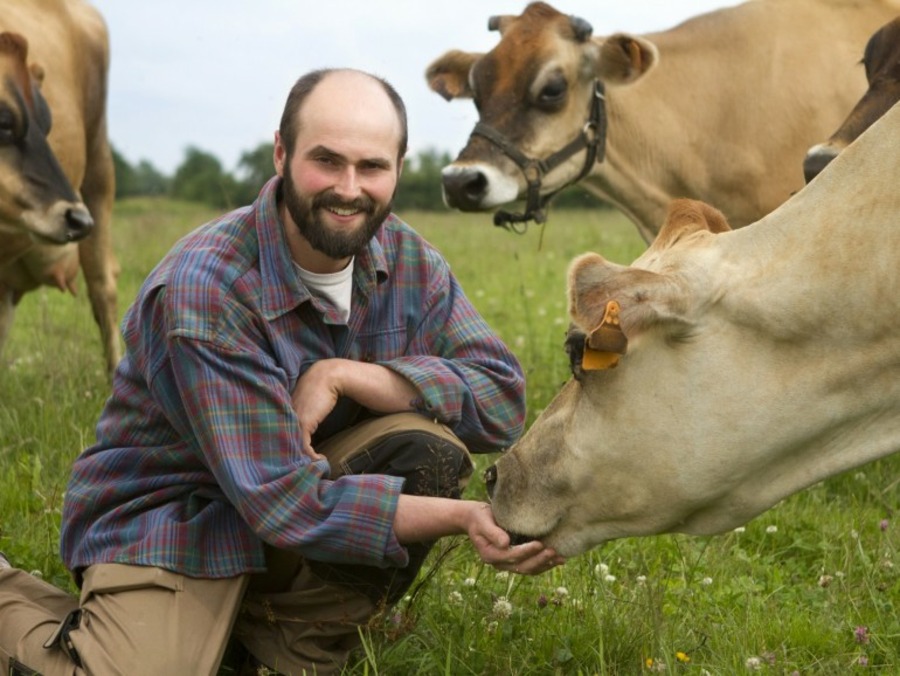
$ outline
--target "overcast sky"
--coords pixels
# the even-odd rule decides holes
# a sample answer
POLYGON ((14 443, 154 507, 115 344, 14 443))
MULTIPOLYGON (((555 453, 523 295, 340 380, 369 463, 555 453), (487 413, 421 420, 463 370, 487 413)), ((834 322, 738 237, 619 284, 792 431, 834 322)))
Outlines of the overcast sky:
MULTIPOLYGON (((361 68, 385 77, 396 87, 407 104, 410 120, 410 154, 429 148, 455 153, 462 147, 477 118, 471 100, 446 102, 426 86, 423 73, 428 64, 447 50, 488 51, 498 40, 486 27, 489 14, 520 14, 527 3, 522 0, 320 0, 214 0, 92 0, 107 20, 111 39, 111 64, 109 102, 109 134, 114 145, 132 165, 144 159, 168 175, 183 161, 185 149, 191 145, 219 157, 227 171, 235 170, 240 154, 272 139, 288 90, 299 75, 313 68, 340 66, 361 68)), ((597 36, 617 31, 644 33, 668 28, 696 14, 737 3, 733 0, 633 0, 615 3, 598 0, 561 0, 550 3, 559 10, 589 20, 597 36)))

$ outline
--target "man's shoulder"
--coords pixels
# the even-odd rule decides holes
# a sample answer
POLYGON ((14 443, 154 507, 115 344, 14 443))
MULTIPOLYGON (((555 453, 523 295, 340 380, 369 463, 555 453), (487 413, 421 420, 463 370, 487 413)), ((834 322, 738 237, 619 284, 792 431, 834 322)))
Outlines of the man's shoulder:
POLYGON ((156 272, 160 283, 192 286, 227 285, 229 280, 242 275, 258 261, 259 246, 250 212, 245 208, 224 215, 199 227, 179 240, 162 260, 156 272))
POLYGON ((398 252, 403 251, 407 256, 411 252, 418 252, 418 256, 424 259, 428 259, 435 263, 443 265, 447 263, 438 249, 413 227, 393 213, 385 221, 382 230, 382 246, 395 248, 398 252))

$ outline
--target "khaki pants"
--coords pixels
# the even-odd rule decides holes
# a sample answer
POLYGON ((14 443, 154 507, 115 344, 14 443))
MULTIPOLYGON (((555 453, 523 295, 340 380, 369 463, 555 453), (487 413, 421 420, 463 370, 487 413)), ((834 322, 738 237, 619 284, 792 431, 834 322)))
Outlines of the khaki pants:
MULTIPOLYGON (((227 579, 193 579, 159 568, 112 564, 96 564, 85 571, 80 600, 18 569, 0 571, 0 671, 5 676, 12 660, 22 665, 21 673, 37 672, 46 675, 146 676, 216 674, 230 637, 239 642, 259 662, 284 674, 335 674, 343 668, 350 652, 359 642, 359 627, 365 625, 379 607, 395 602, 411 584, 432 543, 409 545, 410 565, 403 570, 329 564, 305 560, 294 553, 267 548, 268 573, 227 579), (61 626, 74 617, 79 621, 60 635, 61 626)), ((399 414, 367 420, 316 446, 331 460, 333 478, 344 473, 385 473, 406 476, 404 492, 458 497, 473 467, 464 445, 444 427, 415 414, 399 414)))

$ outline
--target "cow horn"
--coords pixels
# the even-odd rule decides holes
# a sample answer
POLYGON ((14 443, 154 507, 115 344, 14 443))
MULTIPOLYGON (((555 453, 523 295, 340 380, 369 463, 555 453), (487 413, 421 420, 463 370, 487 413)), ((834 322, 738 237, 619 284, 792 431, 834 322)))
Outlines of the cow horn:
POLYGON ((494 15, 489 18, 488 23, 488 29, 491 31, 498 31, 502 34, 509 25, 511 21, 516 18, 512 15, 494 15))
POLYGON ((593 29, 590 23, 583 19, 575 16, 570 16, 570 21, 572 29, 578 42, 585 42, 592 34, 593 29))

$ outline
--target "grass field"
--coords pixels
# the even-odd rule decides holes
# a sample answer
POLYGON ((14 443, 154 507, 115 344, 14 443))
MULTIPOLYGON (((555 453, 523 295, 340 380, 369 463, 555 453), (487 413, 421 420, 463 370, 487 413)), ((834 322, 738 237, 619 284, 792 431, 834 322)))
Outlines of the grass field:
MULTIPOLYGON (((462 538, 442 541, 407 600, 372 625, 357 661, 348 667, 347 674, 633 674, 661 672, 691 674, 844 674, 863 670, 883 674, 900 674, 900 533, 895 512, 900 501, 900 456, 831 479, 789 499, 736 531, 710 538, 666 536, 610 542, 537 579, 507 576, 481 564, 462 538)), ((94 425, 108 392, 96 331, 84 292, 75 300, 50 289, 25 296, 0 363, 0 547, 20 566, 71 590, 71 583, 57 556, 60 505, 71 459, 93 441, 94 425)), ((519 237, 492 227, 489 215, 404 214, 405 218, 443 251, 473 302, 516 352, 527 372, 530 422, 568 377, 562 342, 566 325, 564 278, 569 259, 591 249, 627 264, 644 249, 633 227, 614 211, 553 213, 550 223, 519 237)), ((115 236, 121 266, 120 313, 124 311, 146 274, 176 239, 215 214, 199 206, 137 199, 116 205, 115 236)), ((483 498, 484 485, 475 479, 466 497, 483 498)), ((481 456, 479 470, 493 459, 481 456)))

